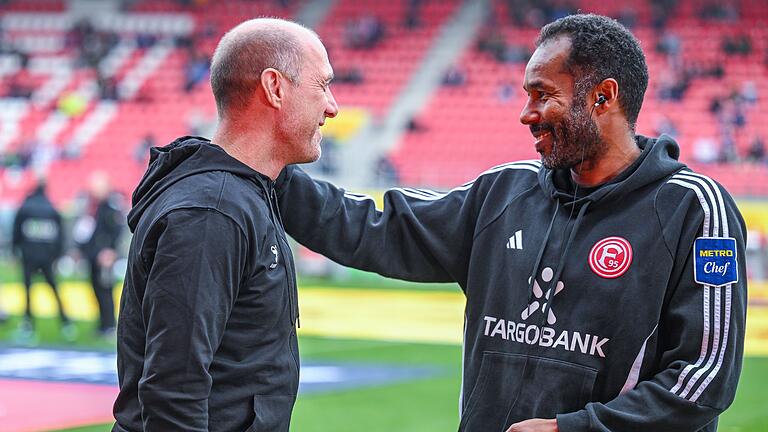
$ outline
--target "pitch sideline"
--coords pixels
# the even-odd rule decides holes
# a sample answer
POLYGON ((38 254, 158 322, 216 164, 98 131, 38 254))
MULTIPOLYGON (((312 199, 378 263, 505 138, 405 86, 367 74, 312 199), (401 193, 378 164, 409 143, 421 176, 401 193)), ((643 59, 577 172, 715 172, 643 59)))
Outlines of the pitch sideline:
MULTIPOLYGON (((300 287, 301 334, 327 337, 429 343, 460 344, 462 336, 464 297, 460 292, 431 291, 414 291, 354 288, 335 288, 312 286, 300 287)), ((747 325, 746 354, 752 356, 768 356, 768 283, 751 283, 747 325)), ((97 306, 89 285, 83 282, 60 283, 64 307, 72 318, 78 320, 95 320, 97 315, 97 306)), ((25 301, 23 287, 18 282, 0 286, 0 303, 8 313, 19 315, 23 313, 25 301)), ((44 283, 36 283, 32 289, 32 307, 36 316, 56 317, 55 303, 50 289, 44 283)), ((120 288, 115 288, 115 298, 119 300, 120 288)))

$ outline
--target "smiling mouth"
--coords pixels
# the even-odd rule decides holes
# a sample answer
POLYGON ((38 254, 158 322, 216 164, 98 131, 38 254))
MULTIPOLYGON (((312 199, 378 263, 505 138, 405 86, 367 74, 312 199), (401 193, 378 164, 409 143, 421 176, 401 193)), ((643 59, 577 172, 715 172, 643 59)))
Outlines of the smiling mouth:
POLYGON ((534 136, 535 140, 535 144, 539 144, 540 143, 545 139, 551 136, 553 134, 550 132, 545 132, 537 136, 534 136))

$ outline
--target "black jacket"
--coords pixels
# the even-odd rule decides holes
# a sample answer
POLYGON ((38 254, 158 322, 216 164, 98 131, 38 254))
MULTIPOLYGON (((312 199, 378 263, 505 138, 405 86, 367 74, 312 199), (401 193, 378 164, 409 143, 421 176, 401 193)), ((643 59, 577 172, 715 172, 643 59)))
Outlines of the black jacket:
POLYGON ((79 245, 80 249, 88 260, 95 261, 102 250, 107 249, 116 249, 118 241, 124 228, 124 216, 120 209, 121 206, 117 203, 118 199, 115 195, 104 199, 97 203, 94 215, 84 215, 81 217, 93 218, 93 231, 85 243, 79 245))
POLYGON ((560 431, 643 431, 670 432, 715 431, 718 415, 732 403, 741 367, 746 314, 745 225, 731 197, 715 181, 691 171, 678 161, 678 145, 666 136, 656 140, 637 137, 642 156, 615 179, 594 190, 571 192, 569 172, 544 169, 538 161, 513 162, 490 169, 472 182, 446 193, 405 188, 386 191, 383 210, 378 210, 370 197, 348 193, 325 182, 314 181, 296 167, 289 167, 277 180, 287 231, 301 243, 343 264, 393 277, 417 281, 457 281, 466 295, 463 376, 460 431, 504 431, 510 424, 530 418, 557 418, 560 431), (715 266, 723 270, 723 275, 713 274, 715 266))
POLYGON ((13 225, 12 243, 14 248, 20 252, 23 260, 40 264, 50 263, 62 255, 63 247, 63 234, 61 217, 48 198, 42 188, 38 188, 24 200, 15 217, 13 225))
POLYGON ((118 369, 120 392, 114 407, 115 431, 287 431, 298 387, 299 360, 295 326, 298 315, 294 266, 276 206, 272 182, 203 138, 183 137, 165 147, 152 149, 149 168, 133 195, 133 208, 129 215, 129 225, 133 233, 118 325, 118 369))

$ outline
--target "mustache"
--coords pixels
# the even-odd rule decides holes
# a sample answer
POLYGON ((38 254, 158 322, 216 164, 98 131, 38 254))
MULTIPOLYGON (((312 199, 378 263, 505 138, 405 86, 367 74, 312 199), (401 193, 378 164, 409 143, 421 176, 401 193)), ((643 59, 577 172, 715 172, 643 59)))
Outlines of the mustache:
POLYGON ((549 123, 541 123, 537 124, 533 124, 529 126, 531 133, 534 134, 540 132, 552 132, 554 129, 553 125, 549 123))

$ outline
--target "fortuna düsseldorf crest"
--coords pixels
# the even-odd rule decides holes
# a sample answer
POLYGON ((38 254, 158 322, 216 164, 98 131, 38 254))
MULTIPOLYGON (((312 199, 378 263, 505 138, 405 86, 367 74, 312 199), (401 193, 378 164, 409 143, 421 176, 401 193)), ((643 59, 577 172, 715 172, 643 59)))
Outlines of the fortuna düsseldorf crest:
POLYGON ((613 236, 601 240, 596 243, 591 250, 589 256, 589 265, 593 272, 599 276, 610 279, 622 276, 628 269, 632 261, 632 249, 630 243, 625 239, 621 237, 613 236))

